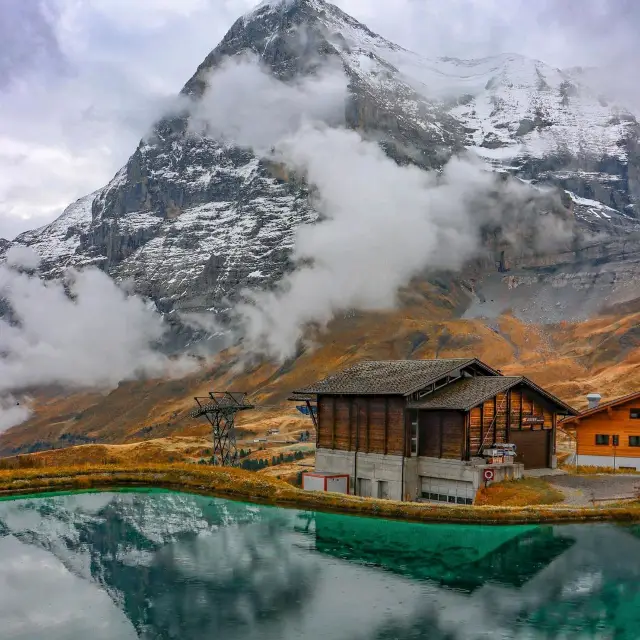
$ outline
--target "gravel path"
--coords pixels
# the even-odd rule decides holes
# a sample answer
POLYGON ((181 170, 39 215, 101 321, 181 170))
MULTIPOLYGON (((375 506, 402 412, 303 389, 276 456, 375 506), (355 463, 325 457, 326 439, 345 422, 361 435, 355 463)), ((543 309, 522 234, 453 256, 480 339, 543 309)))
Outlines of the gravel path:
POLYGON ((588 506, 595 502, 632 498, 640 496, 640 475, 604 475, 582 476, 566 475, 544 477, 548 482, 565 494, 565 500, 563 504, 573 506, 588 506))

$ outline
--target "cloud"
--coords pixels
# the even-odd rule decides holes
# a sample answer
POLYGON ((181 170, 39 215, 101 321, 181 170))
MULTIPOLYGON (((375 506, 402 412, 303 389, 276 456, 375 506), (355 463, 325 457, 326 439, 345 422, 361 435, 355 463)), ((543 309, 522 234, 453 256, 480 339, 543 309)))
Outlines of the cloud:
MULTIPOLYGON (((146 377, 181 376, 193 370, 194 364, 187 358, 171 360, 155 348, 166 330, 162 318, 139 297, 127 295, 104 273, 96 269, 69 272, 65 281, 44 281, 37 277, 2 264, 0 268, 0 301, 9 309, 4 318, 0 318, 0 399, 0 428, 25 417, 25 406, 18 410, 11 396, 26 389, 53 384, 71 388, 98 388, 108 390, 115 388, 121 381, 146 377)), ((13 264, 27 266, 35 265, 33 256, 15 248, 13 264)))
POLYGON ((26 397, 21 400, 16 399, 13 395, 7 395, 5 396, 0 396, 0 433, 27 420, 31 414, 29 406, 29 401, 26 397))
MULTIPOLYGON (((36 544, 21 541, 15 535, 3 535, 0 539, 0 551, 3 561, 0 571, 0 588, 4 594, 0 605, 0 615, 3 621, 3 636, 11 638, 41 637, 43 629, 47 629, 47 637, 51 640, 61 640, 74 637, 90 637, 94 640, 107 640, 115 637, 124 640, 131 640, 139 637, 132 623, 121 608, 114 603, 107 591, 91 580, 85 579, 71 571, 48 549, 39 548, 36 544)), ((31 518, 27 507, 15 503, 3 509, 2 515, 3 525, 8 521, 21 523, 23 529, 29 531, 27 523, 31 518)), ((65 548, 67 558, 77 559, 77 555, 57 540, 57 532, 51 540, 53 548, 65 548)), ((74 531, 70 524, 64 523, 65 531, 74 531)), ((30 531, 24 538, 28 541, 34 536, 30 531)))
POLYGON ((570 226, 554 216, 541 216, 541 210, 559 206, 551 192, 537 191, 511 179, 502 180, 477 161, 454 157, 441 172, 428 173, 414 166, 399 166, 374 142, 364 140, 359 133, 332 125, 344 114, 348 89, 344 72, 332 68, 292 85, 283 83, 261 69, 255 59, 230 62, 211 76, 203 101, 195 107, 199 128, 254 150, 262 156, 285 165, 304 176, 312 188, 314 204, 321 217, 316 224, 303 226, 297 230, 292 259, 298 266, 270 291, 244 291, 247 302, 235 307, 247 351, 285 359, 293 354, 309 325, 324 327, 338 311, 353 308, 368 310, 392 308, 399 288, 427 268, 457 269, 485 250, 484 234, 498 231, 503 241, 524 250, 565 242, 571 235, 570 226))
MULTIPOLYGON (((256 0, 74 0, 4 0, 0 5, 0 33, 3 49, 0 63, 0 237, 13 238, 18 232, 50 222, 71 202, 105 185, 125 162, 147 130, 237 18, 252 8, 256 0)), ((556 66, 603 65, 607 68, 605 89, 612 92, 624 88, 624 96, 639 104, 634 75, 640 52, 640 40, 636 38, 640 4, 629 0, 606 3, 596 0, 558 2, 515 0, 423 0, 334 0, 337 5, 384 36, 426 56, 478 57, 511 51, 537 58, 556 66)))
POLYGON ((144 0, 134 2, 95 0, 33 0, 6 0, 0 4, 0 23, 12 31, 12 38, 3 39, 0 74, 0 237, 14 238, 19 232, 49 223, 72 202, 106 184, 129 157, 151 126, 167 109, 190 76, 239 15, 249 8, 252 2, 144 0))
POLYGON ((329 66, 323 68, 313 77, 303 77, 292 83, 277 82, 260 68, 258 57, 248 55, 229 59, 213 72, 206 75, 204 79, 208 88, 201 100, 192 106, 190 124, 192 131, 220 140, 228 140, 241 146, 251 147, 262 153, 266 153, 279 141, 287 135, 297 131, 305 120, 316 120, 338 124, 344 124, 348 81, 341 68, 329 66))
POLYGON ((36 269, 40 263, 40 256, 32 249, 23 245, 15 245, 10 247, 6 254, 6 262, 7 266, 29 269, 36 269))

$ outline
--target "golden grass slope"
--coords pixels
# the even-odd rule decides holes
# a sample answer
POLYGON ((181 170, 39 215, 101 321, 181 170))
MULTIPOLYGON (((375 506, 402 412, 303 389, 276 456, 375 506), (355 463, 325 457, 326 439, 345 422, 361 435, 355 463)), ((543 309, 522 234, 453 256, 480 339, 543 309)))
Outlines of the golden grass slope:
POLYGON ((293 362, 282 365, 266 363, 237 372, 237 353, 230 351, 221 354, 196 374, 180 380, 160 380, 123 383, 109 394, 86 393, 69 395, 52 392, 36 394, 34 404, 35 415, 27 422, 0 435, 0 456, 85 443, 114 444, 163 439, 173 435, 208 437, 209 428, 206 422, 189 418, 194 395, 205 395, 211 390, 245 390, 259 408, 239 415, 238 423, 248 441, 271 428, 279 428, 282 434, 292 436, 312 426, 310 420, 300 415, 286 399, 291 391, 364 359, 426 358, 476 356, 507 374, 524 374, 577 408, 585 407, 585 394, 596 389, 605 399, 640 389, 640 313, 626 311, 626 315, 604 315, 582 323, 564 323, 545 327, 526 324, 507 314, 489 324, 481 319, 467 320, 456 318, 460 305, 455 288, 443 289, 423 283, 403 293, 403 308, 383 313, 357 313, 335 320, 324 334, 317 336, 317 347, 306 351, 293 362))
POLYGON ((541 478, 528 477, 519 480, 496 483, 478 491, 475 504, 479 506, 510 506, 515 507, 537 505, 550 505, 563 502, 564 494, 541 478))

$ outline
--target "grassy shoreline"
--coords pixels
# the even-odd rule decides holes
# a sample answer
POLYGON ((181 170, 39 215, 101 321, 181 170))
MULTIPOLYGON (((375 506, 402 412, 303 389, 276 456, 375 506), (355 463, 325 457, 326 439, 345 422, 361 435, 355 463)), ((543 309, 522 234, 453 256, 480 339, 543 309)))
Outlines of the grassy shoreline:
POLYGON ((640 503, 603 507, 575 508, 543 505, 506 507, 490 506, 454 506, 399 502, 369 499, 343 495, 306 492, 280 480, 237 469, 207 467, 185 464, 135 466, 93 465, 70 467, 0 471, 0 497, 17 497, 52 492, 103 490, 122 488, 158 488, 302 510, 313 510, 362 516, 372 516, 417 522, 431 522, 481 524, 566 523, 573 522, 608 521, 630 522, 640 521, 640 503))

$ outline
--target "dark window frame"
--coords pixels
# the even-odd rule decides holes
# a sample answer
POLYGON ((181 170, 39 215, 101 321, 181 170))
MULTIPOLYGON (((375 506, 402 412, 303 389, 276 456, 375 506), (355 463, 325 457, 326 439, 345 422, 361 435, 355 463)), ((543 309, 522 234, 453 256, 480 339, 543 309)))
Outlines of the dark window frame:
POLYGON ((630 408, 629 413, 629 419, 640 419, 640 408, 630 408))
POLYGON ((452 503, 469 505, 473 505, 473 499, 464 497, 453 496, 446 494, 441 494, 430 492, 424 492, 424 490, 421 494, 422 498, 433 501, 452 503))
POLYGON ((610 435, 608 434, 596 434, 595 437, 595 445, 600 446, 609 446, 610 444, 610 435))
POLYGON ((640 436, 629 436, 629 440, 628 445, 630 447, 640 447, 640 436))

